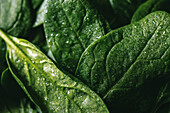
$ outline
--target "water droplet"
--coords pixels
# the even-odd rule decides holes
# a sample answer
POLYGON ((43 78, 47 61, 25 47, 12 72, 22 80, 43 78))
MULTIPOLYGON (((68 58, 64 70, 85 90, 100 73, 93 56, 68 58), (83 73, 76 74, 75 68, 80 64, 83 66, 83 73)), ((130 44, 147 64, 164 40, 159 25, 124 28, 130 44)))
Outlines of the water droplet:
POLYGON ((87 21, 91 20, 87 17, 86 20, 87 21))
POLYGON ((34 63, 36 62, 32 60, 32 63, 34 63))
POLYGON ((54 36, 58 37, 60 35, 58 33, 54 36))
POLYGON ((47 97, 44 97, 44 100, 47 100, 47 97))
POLYGON ((21 60, 17 60, 16 63, 19 63, 20 61, 21 60))
POLYGON ((66 24, 64 23, 66 22, 62 22, 62 25, 66 24))
POLYGON ((66 41, 67 45, 69 42, 70 41, 66 41))
POLYGON ((46 78, 42 78, 43 82, 45 79, 46 78))
POLYGON ((53 36, 53 34, 52 32, 50 36, 53 36))
POLYGON ((47 13, 48 11, 46 8, 44 12, 47 13))
POLYGON ((102 36, 97 36, 99 37, 95 37, 98 39, 102 36))
POLYGON ((51 42, 51 39, 48 39, 48 42, 51 42))

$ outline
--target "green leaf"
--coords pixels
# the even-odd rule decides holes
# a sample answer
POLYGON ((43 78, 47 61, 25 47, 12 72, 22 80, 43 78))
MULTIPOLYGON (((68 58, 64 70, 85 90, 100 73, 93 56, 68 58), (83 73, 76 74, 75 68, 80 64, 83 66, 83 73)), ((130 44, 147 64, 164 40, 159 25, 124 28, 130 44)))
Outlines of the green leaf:
POLYGON ((110 109, 114 111, 119 113, 123 113, 128 111, 131 113, 136 113, 147 110, 151 107, 152 103, 158 92, 160 88, 161 84, 155 86, 151 82, 149 83, 153 85, 144 85, 149 81, 155 81, 160 78, 167 78, 170 71, 170 64, 169 60, 170 56, 170 15, 165 12, 156 12, 149 15, 140 21, 136 23, 128 25, 112 31, 103 37, 99 39, 90 45, 85 51, 81 57, 76 72, 76 76, 100 95, 105 101, 110 109), (145 91, 148 87, 152 89, 148 91, 145 91), (155 88, 151 88, 150 86, 154 86, 155 88))
POLYGON ((77 64, 81 55, 88 45, 102 36, 104 36, 108 31, 108 26, 106 21, 102 19, 102 18, 97 12, 94 7, 90 4, 88 0, 75 0, 77 1, 68 0, 62 1, 64 0, 49 0, 47 3, 46 15, 45 24, 44 22, 45 29, 46 39, 47 37, 49 47, 57 63, 56 63, 59 68, 70 73, 74 73, 77 66, 77 64))
POLYGON ((0 8, 1 6, 0 15, 0 29, 2 29, 10 34, 14 36, 25 36, 30 28, 31 28, 33 22, 33 18, 29 18, 34 16, 33 15, 32 11, 33 12, 30 6, 30 0, 0 0, 0 8))
POLYGON ((7 44, 8 66, 9 64, 10 69, 13 73, 14 77, 30 98, 32 100, 40 107, 42 111, 46 113, 51 112, 55 113, 70 112, 74 113, 79 112, 86 112, 103 113, 107 113, 109 112, 107 108, 101 98, 89 88, 71 75, 67 75, 60 71, 48 57, 46 56, 32 44, 26 40, 20 39, 14 38, 16 37, 9 36, 2 31, 0 29, 0 35, 2 39, 4 39, 7 44), (18 72, 18 74, 14 73, 18 72))
POLYGON ((169 8, 170 1, 168 0, 149 0, 145 2, 139 6, 139 7, 135 12, 133 16, 131 21, 132 23, 137 21, 141 19, 150 13, 158 10, 166 11, 166 12, 170 13, 170 6, 169 8))
POLYGON ((135 11, 140 5, 141 4, 147 0, 109 0, 113 10, 114 19, 113 17, 112 22, 112 28, 116 28, 129 24, 131 20, 132 16, 135 11))

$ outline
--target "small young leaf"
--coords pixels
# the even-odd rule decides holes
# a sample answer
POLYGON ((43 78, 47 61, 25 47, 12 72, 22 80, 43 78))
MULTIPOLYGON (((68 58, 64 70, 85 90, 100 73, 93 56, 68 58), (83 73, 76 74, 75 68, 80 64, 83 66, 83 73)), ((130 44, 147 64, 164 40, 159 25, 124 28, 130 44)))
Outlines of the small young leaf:
POLYGON ((55 57, 57 63, 56 63, 59 68, 63 70, 73 74, 75 71, 80 57, 83 52, 90 43, 105 35, 108 31, 108 26, 106 21, 102 19, 102 18, 97 12, 93 6, 89 3, 89 0, 75 0, 77 1, 71 0, 50 0, 47 2, 47 6, 44 27, 45 25, 45 32, 47 40, 49 47, 52 52, 54 57, 55 57))
POLYGON ((46 113, 50 112, 57 113, 61 113, 66 112, 64 113, 72 112, 70 113, 83 112, 106 113, 108 113, 109 112, 107 108, 101 98, 89 88, 77 79, 70 75, 70 76, 67 75, 60 71, 50 59, 46 56, 32 44, 26 40, 20 39, 14 38, 16 37, 9 36, 2 31, 0 29, 0 37, 5 40, 5 41, 7 45, 7 54, 8 58, 7 59, 10 69, 13 73, 14 78, 15 78, 20 85, 32 100, 40 107, 42 111, 46 113), (19 72, 17 73, 19 74, 14 75, 15 71, 19 72))
POLYGON ((141 87, 148 81, 153 81, 156 79, 169 77, 168 74, 170 71, 170 64, 169 60, 170 56, 170 40, 169 36, 170 32, 170 15, 165 12, 156 12, 149 15, 140 21, 138 22, 112 31, 103 37, 99 39, 90 45, 85 51, 81 57, 78 66, 76 73, 76 76, 100 95, 105 101, 110 109, 119 113, 123 113, 127 111, 131 112, 136 113, 147 110, 153 101, 155 96, 159 92, 159 85, 151 90, 146 95, 138 92, 142 92, 141 87), (148 94, 153 91, 155 94, 150 95, 148 94), (145 108, 139 108, 143 105, 146 105, 145 108))

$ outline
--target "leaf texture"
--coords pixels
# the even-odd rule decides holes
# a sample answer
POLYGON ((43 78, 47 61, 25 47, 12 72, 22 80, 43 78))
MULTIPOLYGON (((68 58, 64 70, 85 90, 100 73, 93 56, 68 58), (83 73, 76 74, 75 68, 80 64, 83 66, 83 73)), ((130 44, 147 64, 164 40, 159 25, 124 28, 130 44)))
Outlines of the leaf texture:
MULTIPOLYGON (((85 51, 81 57, 76 72, 76 76, 95 91, 103 98, 111 110, 121 113, 128 111, 132 113, 140 112, 148 109, 150 105, 149 105, 153 100, 157 96, 153 94, 153 96, 149 95, 149 91, 144 97, 139 94, 134 92, 142 92, 141 88, 148 81, 153 81, 159 78, 169 77, 168 75, 170 66, 169 62, 170 54, 170 36, 169 38, 170 30, 170 16, 168 13, 159 11, 161 12, 156 12, 149 15, 140 21, 118 29, 112 31, 103 37, 99 39, 90 45, 85 51), (148 105, 145 109, 139 107, 145 104, 148 105), (143 101, 147 101, 146 103, 143 101), (140 98, 137 97, 141 96, 140 98), (137 103, 134 102, 137 101, 137 103)), ((154 89, 152 91, 157 94, 161 85, 156 87, 159 89, 154 89)))
POLYGON ((21 39, 19 39, 7 35, 1 31, 0 36, 6 41, 7 45, 8 64, 12 72, 14 77, 20 85, 28 95, 40 108, 44 113, 50 112, 59 113, 65 112, 66 113, 71 112, 75 113, 79 112, 83 112, 105 113, 109 112, 107 108, 101 98, 89 88, 81 82, 75 78, 67 75, 60 71, 48 57, 46 56, 33 45, 29 42, 25 40, 21 39), (17 72, 19 73, 15 75, 16 71, 17 72))
POLYGON ((107 23, 97 12, 94 7, 90 4, 88 0, 49 0, 47 3, 46 17, 44 27, 45 25, 45 32, 49 47, 51 50, 55 58, 57 63, 56 63, 59 68, 63 70, 73 74, 76 70, 77 64, 81 55, 87 46, 92 42, 103 36, 107 33, 109 28, 108 27, 107 23))

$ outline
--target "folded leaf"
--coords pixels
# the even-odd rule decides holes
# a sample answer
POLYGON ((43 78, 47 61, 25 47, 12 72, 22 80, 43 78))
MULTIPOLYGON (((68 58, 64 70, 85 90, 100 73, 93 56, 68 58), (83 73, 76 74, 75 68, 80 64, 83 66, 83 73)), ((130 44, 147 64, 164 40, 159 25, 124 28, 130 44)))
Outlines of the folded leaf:
POLYGON ((170 1, 168 0, 149 0, 140 5, 133 15, 131 21, 132 23, 137 21, 141 19, 150 13, 158 10, 166 11, 166 12, 170 13, 170 6, 169 8, 170 1))
POLYGON ((71 0, 49 0, 47 3, 46 15, 45 24, 44 22, 45 29, 46 39, 47 37, 49 47, 53 54, 54 58, 55 58, 57 63, 56 63, 59 68, 63 70, 73 74, 76 70, 77 64, 81 55, 87 46, 92 42, 105 35, 108 31, 108 26, 106 21, 102 19, 102 18, 97 12, 93 6, 89 3, 89 0, 75 0, 77 1, 71 0))
POLYGON ((30 28, 31 28, 33 22, 33 18, 29 18, 32 17, 33 17, 33 12, 30 6, 30 0, 0 0, 0 8, 1 6, 0 13, 0 29, 2 29, 9 33, 10 34, 14 36, 25 36, 30 28))
POLYGON ((32 44, 26 40, 20 39, 14 38, 16 37, 9 36, 2 31, 0 29, 0 34, 1 38, 3 38, 7 44, 8 66, 9 64, 10 69, 13 73, 14 77, 30 98, 32 100, 39 106, 44 113, 52 113, 50 112, 57 113, 69 112, 73 113, 82 112, 107 113, 108 113, 107 107, 105 105, 101 98, 89 88, 81 82, 72 76, 71 75, 69 76, 60 71, 48 57, 46 56, 32 44), (19 72, 15 75, 15 71, 19 72))
MULTIPOLYGON (((105 101, 109 107, 111 109, 117 113, 123 113, 128 111, 131 113, 137 113, 143 111, 143 112, 149 109, 161 86, 161 84, 155 87, 156 89, 152 88, 148 93, 144 94, 143 91, 145 92, 145 87, 151 87, 144 84, 149 81, 153 81, 160 78, 169 78, 168 74, 170 71, 170 64, 169 60, 170 56, 170 15, 165 12, 156 12, 149 15, 140 21, 138 22, 112 31, 103 37, 99 39, 90 45, 85 51, 81 57, 76 72, 76 76, 100 95, 105 101), (146 108, 141 108, 145 105, 146 108), (140 88, 144 86, 144 88, 140 88), (155 92, 155 94, 152 93, 155 92)), ((152 86, 154 86, 151 82, 152 86)))

